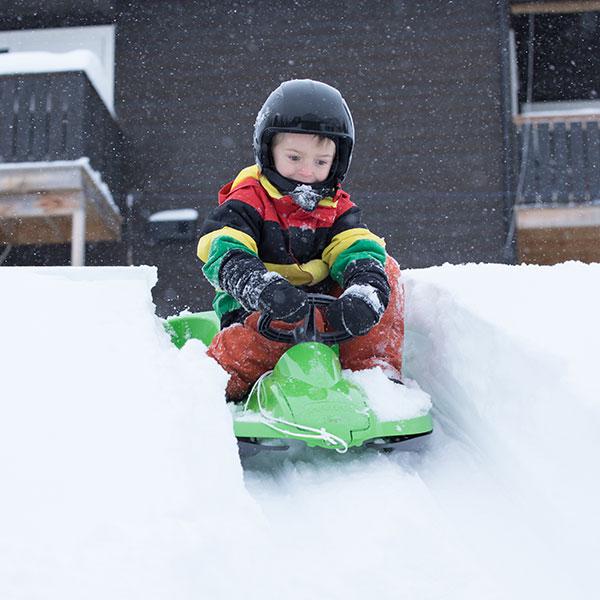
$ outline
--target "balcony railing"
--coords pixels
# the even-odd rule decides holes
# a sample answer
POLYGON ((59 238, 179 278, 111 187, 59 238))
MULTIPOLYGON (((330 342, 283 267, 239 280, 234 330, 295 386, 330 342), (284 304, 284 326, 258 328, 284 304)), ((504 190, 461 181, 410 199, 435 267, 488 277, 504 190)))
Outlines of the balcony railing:
POLYGON ((517 204, 576 204, 600 201, 600 114, 595 115, 527 116, 521 116, 515 119, 517 130, 519 154, 518 169, 517 204))
POLYGON ((123 141, 120 129, 84 72, 68 72, 0 75, 0 243, 10 246, 71 242, 73 264, 83 264, 85 241, 119 240, 121 218, 118 205, 123 205, 123 190, 121 172, 123 141))
POLYGON ((120 160, 122 145, 122 135, 117 124, 83 72, 59 72, 43 74, 0 75, 0 162, 9 163, 66 160, 76 160, 82 157, 88 157, 93 168, 99 171, 115 197, 120 193, 120 160))

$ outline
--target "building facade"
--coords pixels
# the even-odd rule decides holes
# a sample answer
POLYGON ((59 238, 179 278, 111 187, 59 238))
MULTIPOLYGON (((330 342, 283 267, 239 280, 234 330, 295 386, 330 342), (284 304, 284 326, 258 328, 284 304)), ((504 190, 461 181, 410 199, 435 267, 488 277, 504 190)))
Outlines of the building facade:
MULTIPOLYGON (((357 138, 351 169, 344 186, 363 209, 367 226, 386 239, 388 249, 406 269, 450 262, 514 262, 517 256, 514 210, 520 172, 521 139, 514 118, 524 100, 518 96, 517 43, 514 33, 517 3, 500 0, 470 0, 441 2, 392 0, 333 2, 172 0, 84 1, 72 8, 66 1, 21 0, 2 24, 2 33, 113 25, 114 32, 113 104, 103 112, 95 109, 84 137, 99 140, 98 120, 112 118, 115 135, 104 143, 112 152, 111 191, 123 221, 120 241, 87 238, 86 264, 157 264, 160 280, 154 291, 158 313, 164 316, 185 309, 208 309, 212 295, 195 254, 197 230, 206 214, 215 206, 218 189, 253 161, 251 140, 255 115, 270 91, 289 78, 313 78, 338 87, 346 99, 354 116, 357 138), (151 220, 152 214, 187 208, 184 219, 151 220)), ((68 264, 70 255, 66 243, 19 245, 5 239, 3 264, 68 264)), ((5 121, 13 117, 15 98, 1 105, 5 121)), ((102 174, 108 165, 90 155, 90 165, 102 174)), ((89 86, 87 105, 97 100, 99 86, 89 86)), ((6 150, 2 158, 6 164, 22 161, 6 150)), ((95 154, 106 156, 106 147, 95 154)))

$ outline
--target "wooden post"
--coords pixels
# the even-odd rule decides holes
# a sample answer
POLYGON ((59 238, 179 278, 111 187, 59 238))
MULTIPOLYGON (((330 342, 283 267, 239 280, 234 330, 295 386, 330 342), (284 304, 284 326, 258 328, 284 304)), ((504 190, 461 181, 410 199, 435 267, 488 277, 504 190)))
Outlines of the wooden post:
POLYGON ((78 207, 74 209, 72 216, 72 227, 71 250, 71 266, 84 266, 85 262, 86 219, 86 214, 85 205, 82 201, 78 207))

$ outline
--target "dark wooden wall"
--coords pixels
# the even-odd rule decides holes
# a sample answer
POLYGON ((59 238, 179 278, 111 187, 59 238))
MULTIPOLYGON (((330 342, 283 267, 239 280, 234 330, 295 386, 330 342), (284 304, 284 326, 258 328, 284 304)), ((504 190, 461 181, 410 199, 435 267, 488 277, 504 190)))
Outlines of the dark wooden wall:
MULTIPOLYGON (((174 205, 195 207, 203 216, 215 205, 217 189, 252 161, 251 138, 255 115, 268 93, 284 79, 310 77, 338 86, 352 109, 357 131, 357 146, 346 187, 363 208, 370 227, 386 237, 391 251, 405 268, 454 261, 504 261, 506 181, 502 67, 501 62, 501 13, 495 0, 464 0, 460 2, 369 1, 365 0, 324 3, 320 1, 215 2, 140 0, 131 2, 119 18, 117 45, 117 107, 125 133, 133 143, 130 187, 138 189, 146 210, 174 205)), ((166 246, 147 249, 138 255, 150 257, 172 279, 156 292, 172 296, 173 289, 191 290, 190 304, 211 292, 201 282, 192 244, 187 248, 176 245, 170 253, 166 246)))
POLYGON ((117 15, 117 0, 51 0, 0 0, 0 30, 7 30, 49 28, 71 26, 80 26, 115 23, 117 15))
POLYGON ((405 268, 463 261, 504 261, 506 203, 510 192, 507 143, 503 44, 506 36, 503 20, 509 18, 503 0, 467 0, 444 2, 405 0, 350 0, 337 2, 278 0, 243 2, 181 0, 133 0, 117 3, 116 78, 116 111, 130 150, 126 163, 126 188, 135 192, 133 254, 135 262, 158 264, 160 280, 155 296, 159 312, 165 314, 188 306, 193 309, 208 307, 211 291, 202 279, 194 242, 151 245, 143 235, 143 216, 162 208, 193 207, 204 217, 215 204, 218 189, 252 161, 251 136, 256 113, 269 92, 285 79, 311 77, 337 86, 351 106, 357 131, 357 145, 346 187, 363 208, 368 226, 388 240, 388 248, 405 268))

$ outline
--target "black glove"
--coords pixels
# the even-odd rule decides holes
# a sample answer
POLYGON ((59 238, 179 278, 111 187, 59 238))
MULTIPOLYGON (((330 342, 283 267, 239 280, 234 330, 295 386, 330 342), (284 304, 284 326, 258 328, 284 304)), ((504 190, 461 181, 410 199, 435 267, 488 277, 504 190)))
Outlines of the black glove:
POLYGON ((290 284, 281 276, 268 271, 258 257, 241 250, 233 250, 226 254, 222 262, 219 273, 219 286, 238 301, 246 311, 250 312, 258 310, 267 314, 277 320, 281 320, 292 323, 303 319, 309 310, 306 293, 290 284))
POLYGON ((345 292, 336 300, 329 305, 326 310, 326 317, 330 327, 337 331, 345 331, 354 336, 364 335, 379 322, 388 304, 390 292, 389 284, 383 266, 377 261, 373 259, 360 259, 350 263, 344 273, 344 284, 345 292))
POLYGON ((294 323, 303 319, 309 313, 309 307, 306 293, 291 284, 283 278, 278 277, 266 286, 260 294, 258 298, 258 310, 265 312, 272 318, 290 323, 294 323))
MULTIPOLYGON (((374 309, 382 305, 377 301, 373 305, 362 293, 359 295, 354 293, 352 287, 342 296, 329 305, 326 312, 326 316, 329 326, 336 331, 345 331, 354 336, 364 335, 374 326, 378 323, 383 313, 384 307, 379 310, 374 309)), ((367 291, 368 287, 373 291, 368 294, 375 294, 375 289, 370 286, 361 286, 363 291, 367 291)))

